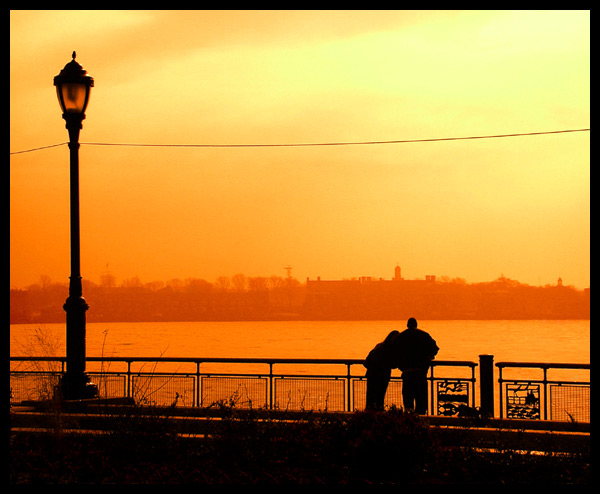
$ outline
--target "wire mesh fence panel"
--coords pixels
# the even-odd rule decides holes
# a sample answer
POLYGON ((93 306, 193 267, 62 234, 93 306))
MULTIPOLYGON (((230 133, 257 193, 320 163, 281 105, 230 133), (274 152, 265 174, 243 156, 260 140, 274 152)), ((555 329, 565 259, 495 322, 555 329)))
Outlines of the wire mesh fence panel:
POLYGON ((268 385, 268 379, 264 377, 234 377, 204 376, 200 378, 201 382, 201 393, 200 406, 208 407, 218 404, 223 404, 243 408, 264 408, 268 406, 268 399, 267 395, 268 385))
POLYGON ((358 410, 364 410, 366 407, 366 397, 367 383, 366 379, 353 379, 351 387, 352 387, 352 398, 351 409, 355 411, 358 410))
POLYGON ((391 380, 389 384, 387 389, 386 394, 384 401, 384 406, 387 407, 391 406, 402 407, 402 380, 391 380))
POLYGON ((91 380, 98 388, 98 394, 100 398, 104 398, 123 397, 127 396, 127 375, 117 375, 102 373, 98 374, 94 373, 90 373, 89 376, 91 380))
POLYGON ((136 403, 147 405, 166 406, 192 406, 195 394, 195 382, 196 380, 194 376, 167 375, 134 375, 131 381, 131 394, 136 403))
POLYGON ((590 408, 590 385, 550 385, 551 420, 585 422, 590 422, 591 413, 590 408))
MULTIPOLYGON (((387 388, 384 400, 384 407, 387 408, 394 406, 398 408, 402 408, 402 383, 401 379, 391 379, 387 388)), ((354 379, 352 382, 352 396, 353 398, 351 408, 353 411, 366 409, 366 403, 367 379, 354 379)))
POLYGON ((52 399, 54 395, 54 388, 58 385, 61 375, 60 373, 32 373, 22 374, 10 373, 10 401, 13 403, 29 400, 43 400, 52 399))
POLYGON ((345 411, 346 391, 345 393, 346 383, 345 379, 307 378, 278 378, 274 378, 274 408, 288 410, 312 410, 345 411))

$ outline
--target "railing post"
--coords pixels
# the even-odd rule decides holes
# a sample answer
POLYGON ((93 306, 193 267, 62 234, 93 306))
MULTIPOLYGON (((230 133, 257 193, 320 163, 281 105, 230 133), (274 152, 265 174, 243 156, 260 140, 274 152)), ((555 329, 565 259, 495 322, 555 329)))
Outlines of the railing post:
POLYGON ((475 398, 476 390, 475 392, 476 383, 475 370, 475 366, 471 366, 471 405, 474 409, 475 407, 475 398))
POLYGON ((488 416, 493 417, 494 413, 494 393, 493 370, 493 355, 479 355, 480 363, 480 411, 482 416, 488 416))
POLYGON ((504 413, 503 408, 504 410, 503 393, 504 395, 503 388, 503 382, 502 373, 503 367, 499 362, 498 366, 499 372, 498 384, 499 382, 499 417, 500 419, 504 418, 504 413))
POLYGON ((274 406, 273 402, 274 398, 273 382, 273 362, 269 362, 269 409, 272 410, 274 406))
POLYGON ((428 401, 428 412, 432 415, 436 415, 438 414, 433 412, 435 411, 434 404, 435 393, 434 386, 434 365, 431 365, 430 368, 429 389, 430 391, 430 398, 428 401))
POLYGON ((127 379, 126 390, 127 396, 128 398, 132 397, 131 394, 132 390, 131 389, 131 365, 132 361, 131 360, 127 360, 127 379))
POLYGON ((548 395, 548 391, 547 387, 548 383, 547 376, 547 372, 548 368, 544 366, 543 371, 543 379, 544 401, 544 407, 543 411, 544 415, 542 419, 547 420, 547 413, 548 395))
POLYGON ((201 402, 201 384, 200 369, 201 361, 197 359, 196 364, 196 387, 197 385, 196 394, 196 405, 197 407, 201 407, 202 403, 201 402))
POLYGON ((347 410, 348 412, 352 411, 351 407, 353 402, 353 398, 351 402, 351 387, 352 389, 351 382, 351 363, 347 363, 347 410))

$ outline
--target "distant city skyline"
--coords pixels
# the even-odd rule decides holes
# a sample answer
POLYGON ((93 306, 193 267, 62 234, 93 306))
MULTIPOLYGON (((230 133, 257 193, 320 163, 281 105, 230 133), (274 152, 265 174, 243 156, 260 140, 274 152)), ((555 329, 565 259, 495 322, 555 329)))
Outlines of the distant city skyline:
MULTIPOLYGON (((568 278, 558 276, 553 280, 543 283, 529 283, 501 273, 490 279, 473 281, 460 276, 451 276, 431 273, 419 275, 412 277, 403 277, 401 265, 395 265, 390 273, 386 276, 358 275, 354 274, 337 278, 328 278, 320 276, 308 276, 304 278, 297 277, 293 273, 293 267, 287 266, 282 269, 280 273, 262 274, 251 276, 242 272, 229 274, 222 274, 212 279, 205 278, 201 276, 168 277, 164 279, 143 279, 137 275, 125 278, 120 277, 107 268, 98 279, 83 278, 84 282, 88 281, 101 286, 107 278, 111 279, 114 286, 130 285, 139 281, 141 285, 156 283, 162 283, 166 285, 170 282, 177 281, 184 284, 190 280, 202 280, 212 284, 218 283, 220 278, 230 279, 241 275, 248 279, 253 278, 279 278, 283 280, 290 278, 295 280, 302 284, 308 281, 315 281, 360 280, 364 281, 391 280, 415 281, 420 280, 444 283, 459 280, 463 281, 468 284, 486 283, 495 281, 503 278, 515 281, 523 285, 538 286, 571 286, 578 290, 590 289, 590 286, 577 286, 570 282, 568 278)), ((22 286, 10 286, 11 289, 25 289, 30 286, 35 285, 59 284, 68 285, 68 280, 56 280, 47 275, 40 275, 35 282, 22 286)))

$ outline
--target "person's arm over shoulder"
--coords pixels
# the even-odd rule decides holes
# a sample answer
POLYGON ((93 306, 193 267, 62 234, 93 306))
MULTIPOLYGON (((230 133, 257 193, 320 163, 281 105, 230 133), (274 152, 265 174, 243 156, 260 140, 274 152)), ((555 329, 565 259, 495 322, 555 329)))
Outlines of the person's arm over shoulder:
POLYGON ((439 350, 439 348, 437 345, 436 341, 429 335, 430 340, 431 356, 432 359, 436 356, 439 350))

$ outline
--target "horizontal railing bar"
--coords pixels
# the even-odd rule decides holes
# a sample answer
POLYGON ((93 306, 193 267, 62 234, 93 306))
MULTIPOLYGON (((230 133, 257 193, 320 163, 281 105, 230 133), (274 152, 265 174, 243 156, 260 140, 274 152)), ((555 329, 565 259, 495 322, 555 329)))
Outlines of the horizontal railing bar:
MULTIPOLYGON (((62 375, 63 373, 64 372, 58 370, 36 371, 26 371, 14 370, 10 370, 10 374, 16 374, 21 375, 19 374, 28 375, 45 375, 43 376, 50 374, 62 375)), ((125 374, 127 373, 125 372, 121 372, 125 374)))
POLYGON ((431 362, 432 366, 436 367, 441 366, 468 366, 472 368, 475 368, 479 364, 471 361, 457 361, 439 360, 435 360, 431 362))
POLYGON ((495 365, 499 368, 515 367, 520 368, 535 368, 548 369, 552 368, 573 369, 590 369, 590 364, 564 363, 555 363, 533 362, 497 362, 495 365))
POLYGON ((553 381, 548 380, 522 379, 505 379, 503 378, 498 380, 499 383, 517 383, 538 384, 561 385, 565 384, 574 385, 590 385, 590 381, 563 381, 551 380, 553 381))
MULTIPOLYGON (((243 358, 221 357, 208 357, 204 358, 190 357, 93 357, 89 356, 85 359, 90 362, 108 361, 117 362, 153 362, 204 363, 243 363, 266 364, 328 364, 351 365, 362 365, 365 359, 328 359, 294 358, 243 358)), ((34 356, 30 357, 16 356, 11 356, 10 361, 57 361, 61 362, 66 361, 66 357, 40 357, 34 356)), ((432 366, 464 366, 475 367, 479 364, 471 361, 463 361, 433 360, 432 366)))
POLYGON ((48 362, 52 361, 57 362, 66 362, 66 357, 52 357, 44 356, 40 357, 34 356, 31 357, 27 356, 26 357, 22 356, 9 356, 10 361, 44 361, 48 362))
MULTIPOLYGON (((112 361, 117 362, 156 362, 221 363, 290 364, 328 364, 351 365, 359 365, 364 363, 364 359, 321 359, 299 358, 264 358, 204 357, 200 358, 194 357, 95 357, 89 356, 85 359, 90 362, 112 361)), ((515 367, 547 369, 551 368, 574 369, 591 369, 590 364, 578 363, 521 362, 498 362, 494 364, 499 368, 515 367)), ((62 362, 66 361, 66 357, 62 356, 55 357, 43 356, 10 356, 10 361, 31 361, 62 362)), ((462 366, 477 367, 477 362, 467 361, 435 360, 431 363, 434 367, 441 366, 462 366)))
POLYGON ((230 373, 208 372, 199 372, 201 373, 193 374, 202 377, 228 377, 251 378, 258 378, 262 379, 265 378, 269 378, 269 373, 230 373))

